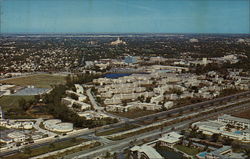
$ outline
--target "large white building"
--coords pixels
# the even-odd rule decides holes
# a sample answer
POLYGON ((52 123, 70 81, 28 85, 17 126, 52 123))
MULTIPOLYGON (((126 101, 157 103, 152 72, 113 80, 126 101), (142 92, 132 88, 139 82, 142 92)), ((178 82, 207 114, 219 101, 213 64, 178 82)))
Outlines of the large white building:
POLYGON ((24 121, 8 120, 1 120, 0 122, 0 126, 6 127, 7 128, 22 129, 32 129, 34 124, 32 121, 24 121))
POLYGON ((75 84, 76 92, 76 93, 81 94, 85 93, 84 92, 84 91, 83 87, 79 84, 75 84))
POLYGON ((121 40, 120 41, 120 37, 118 37, 116 41, 111 42, 111 45, 115 45, 124 44, 125 45, 127 43, 121 40))
POLYGON ((44 126, 47 130, 59 132, 68 132, 73 130, 73 124, 71 123, 60 122, 62 121, 58 119, 49 119, 51 120, 47 120, 43 122, 44 126))
POLYGON ((132 158, 147 159, 165 159, 152 147, 147 145, 143 145, 141 146, 135 146, 130 149, 132 152, 132 158))
POLYGON ((24 140, 28 137, 26 135, 21 132, 17 131, 15 131, 8 134, 9 139, 10 138, 14 140, 13 141, 17 142, 21 142, 26 141, 24 140))
POLYGON ((159 138, 158 140, 162 146, 166 146, 173 147, 173 145, 174 145, 180 142, 180 141, 183 136, 183 135, 178 134, 180 133, 173 132, 169 132, 171 133, 164 134, 163 137, 159 138))
POLYGON ((235 121, 234 119, 233 121, 234 117, 230 116, 229 120, 227 120, 228 118, 227 114, 225 119, 225 115, 223 118, 219 117, 218 120, 212 121, 197 122, 192 124, 192 126, 197 126, 199 130, 199 131, 203 131, 201 132, 208 135, 218 134, 222 134, 220 135, 223 136, 228 137, 232 139, 237 140, 244 142, 250 142, 250 128, 245 127, 245 121, 246 120, 242 120, 243 121, 240 125, 239 123, 238 118, 235 118, 236 119, 238 120, 235 121), (228 130, 227 125, 229 124, 235 127, 234 129, 232 129, 228 130), (235 128, 242 128, 240 129, 241 130, 235 128))
POLYGON ((218 117, 218 121, 228 124, 238 127, 245 128, 250 128, 250 120, 248 119, 240 118, 231 116, 231 115, 224 114, 223 116, 218 117))

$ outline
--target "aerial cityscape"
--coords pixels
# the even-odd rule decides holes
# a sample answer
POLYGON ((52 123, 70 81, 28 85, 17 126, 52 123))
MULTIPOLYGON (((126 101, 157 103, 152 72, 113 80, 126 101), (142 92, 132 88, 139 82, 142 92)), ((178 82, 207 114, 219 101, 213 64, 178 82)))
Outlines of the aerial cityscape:
POLYGON ((107 2, 95 0, 88 1, 75 0, 70 2, 65 0, 54 0, 48 1, 38 0, 36 4, 30 0, 14 1, 2 0, 0 4, 1 22, 0 29, 0 159, 162 159, 250 159, 250 37, 249 8, 245 6, 250 4, 249 0, 240 0, 236 2, 229 0, 220 1, 206 0, 199 2, 195 0, 179 0, 180 6, 173 1, 146 1, 120 0, 107 2), (198 14, 202 14, 201 18, 212 24, 203 23, 204 27, 195 25, 198 14), (215 16, 216 12, 224 12, 223 16, 215 16), (212 5, 221 7, 220 11, 216 10, 212 5), (166 18, 173 24, 167 25, 166 18), (155 25, 149 24, 148 20, 152 21, 155 25), (84 22, 85 17, 90 23, 84 22), (232 22, 239 24, 231 26, 232 22), (164 10, 164 5, 169 11, 164 10), (194 9, 189 12, 188 8, 194 9))

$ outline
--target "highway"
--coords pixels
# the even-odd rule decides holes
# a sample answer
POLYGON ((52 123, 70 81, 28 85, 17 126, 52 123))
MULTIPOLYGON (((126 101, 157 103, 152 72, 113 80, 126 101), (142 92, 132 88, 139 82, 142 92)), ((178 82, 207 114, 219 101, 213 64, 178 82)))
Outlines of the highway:
MULTIPOLYGON (((165 117, 169 115, 174 114, 188 110, 193 109, 203 109, 203 107, 208 106, 205 108, 210 107, 216 107, 215 103, 226 102, 230 100, 237 99, 237 97, 241 96, 248 97, 250 96, 250 91, 248 91, 246 92, 240 93, 224 97, 214 99, 199 103, 189 105, 178 108, 171 109, 166 111, 163 111, 158 113, 152 114, 134 119, 130 119, 123 122, 124 125, 124 123, 131 124, 137 124, 143 121, 150 120, 154 119, 155 118, 165 117)), ((120 122, 118 123, 112 124, 110 125, 96 130, 102 131, 106 131, 110 129, 116 128, 121 126, 123 124, 120 122)))
POLYGON ((91 150, 88 150, 72 154, 64 157, 64 158, 68 159, 77 158, 77 159, 84 158, 84 159, 88 158, 92 158, 96 157, 100 155, 105 155, 106 152, 114 152, 123 150, 130 147, 131 145, 132 147, 131 142, 135 141, 138 142, 142 142, 142 140, 148 139, 153 140, 159 138, 162 133, 164 133, 172 131, 173 126, 175 130, 179 130, 189 126, 189 124, 193 123, 193 122, 214 117, 227 112, 238 110, 243 110, 250 107, 250 103, 247 103, 242 105, 229 108, 218 112, 212 113, 207 114, 207 115, 196 118, 194 118, 177 123, 170 126, 165 127, 162 132, 160 129, 158 129, 141 134, 131 137, 121 140, 110 143, 110 144, 98 147, 91 150))
MULTIPOLYGON (((134 124, 139 123, 142 121, 148 120, 152 120, 156 117, 165 117, 170 114, 174 114, 179 112, 182 111, 198 108, 199 109, 205 106, 216 107, 215 103, 225 102, 231 100, 236 100, 238 96, 239 97, 246 97, 248 98, 250 94, 250 91, 246 92, 245 92, 232 95, 224 97, 214 99, 200 103, 194 104, 189 105, 178 108, 173 109, 166 111, 160 112, 158 113, 145 116, 134 119, 132 119, 109 125, 93 129, 91 129, 81 134, 77 134, 65 136, 49 140, 50 141, 46 141, 43 143, 34 143, 30 145, 26 146, 31 148, 31 149, 46 145, 48 145, 52 142, 58 142, 62 141, 69 140, 76 137, 86 137, 91 140, 103 141, 103 139, 95 136, 95 131, 97 130, 101 132, 120 127, 124 126, 124 123, 130 124, 134 124)), ((13 150, 5 152, 1 152, 0 157, 2 157, 7 155, 14 154, 19 152, 19 150, 13 150)), ((105 145, 108 143, 107 140, 105 145)))

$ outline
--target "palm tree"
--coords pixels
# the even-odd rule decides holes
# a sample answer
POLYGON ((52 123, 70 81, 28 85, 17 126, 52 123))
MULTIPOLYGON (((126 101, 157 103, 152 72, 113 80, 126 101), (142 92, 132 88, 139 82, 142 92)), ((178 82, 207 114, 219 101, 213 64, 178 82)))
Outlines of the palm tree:
POLYGON ((113 155, 113 159, 118 159, 118 155, 116 151, 113 155))

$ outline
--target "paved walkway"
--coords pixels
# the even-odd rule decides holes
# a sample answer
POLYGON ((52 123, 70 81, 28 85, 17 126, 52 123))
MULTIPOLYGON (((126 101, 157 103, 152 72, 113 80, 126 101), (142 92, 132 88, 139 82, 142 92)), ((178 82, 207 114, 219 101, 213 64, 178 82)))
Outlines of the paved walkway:
POLYGON ((96 102, 91 92, 91 88, 86 91, 87 95, 89 98, 91 103, 95 110, 100 111, 104 110, 104 107, 100 107, 96 102))
POLYGON ((48 136, 56 136, 57 134, 47 130, 41 128, 40 125, 43 121, 43 119, 39 118, 38 120, 37 118, 35 125, 34 123, 34 128, 41 132, 45 134, 48 134, 48 136))
POLYGON ((119 119, 125 121, 129 121, 130 119, 123 117, 117 116, 113 114, 107 113, 109 112, 104 111, 104 107, 99 106, 92 94, 91 92, 91 88, 86 91, 87 95, 89 98, 91 103, 95 110, 99 111, 105 114, 110 117, 119 119))

